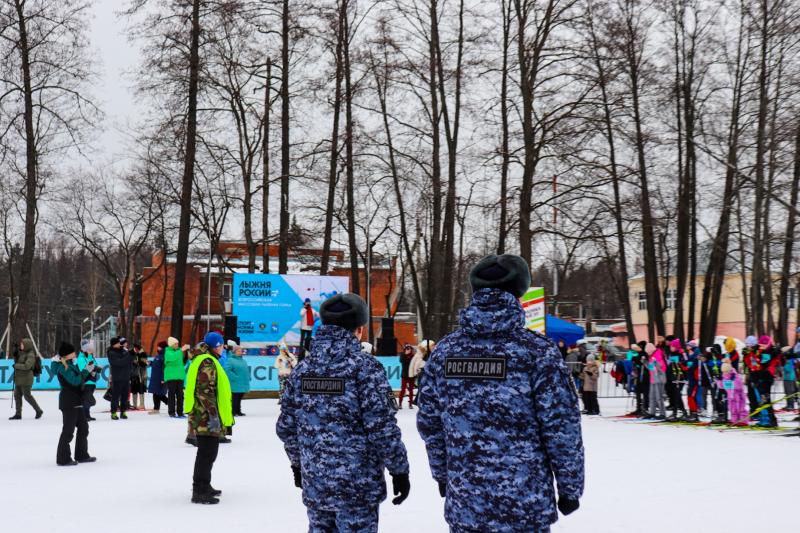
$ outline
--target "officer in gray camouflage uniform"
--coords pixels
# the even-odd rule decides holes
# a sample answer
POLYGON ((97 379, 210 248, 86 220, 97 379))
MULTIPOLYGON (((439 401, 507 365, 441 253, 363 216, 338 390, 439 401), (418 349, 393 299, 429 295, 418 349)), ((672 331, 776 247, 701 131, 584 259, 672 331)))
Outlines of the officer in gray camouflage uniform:
POLYGON ((378 506, 387 496, 383 468, 391 473, 396 505, 405 501, 410 489, 407 455, 396 420, 396 404, 383 367, 376 358, 362 352, 359 339, 369 318, 366 303, 356 294, 339 294, 325 301, 320 308, 321 326, 312 342, 310 352, 290 375, 281 399, 281 412, 277 425, 277 435, 283 442, 292 467, 296 486, 302 488, 310 524, 308 533, 376 533, 378 529, 378 506))
POLYGON ((418 429, 426 444, 431 469, 445 502, 445 518, 453 533, 478 532, 509 533, 547 532, 557 516, 553 477, 558 486, 558 509, 565 515, 577 510, 584 485, 584 459, 577 394, 557 347, 546 338, 525 328, 525 314, 518 299, 528 290, 531 280, 528 265, 520 256, 487 256, 472 269, 470 279, 474 292, 471 305, 461 312, 460 329, 440 341, 424 369, 424 384, 419 393, 418 429))

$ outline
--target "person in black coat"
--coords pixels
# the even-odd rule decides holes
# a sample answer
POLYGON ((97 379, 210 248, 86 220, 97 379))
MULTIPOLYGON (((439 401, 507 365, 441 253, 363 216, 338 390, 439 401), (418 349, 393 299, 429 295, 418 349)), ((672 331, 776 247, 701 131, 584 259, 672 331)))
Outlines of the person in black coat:
POLYGON ((148 390, 153 396, 154 411, 158 412, 162 403, 167 404, 166 389, 164 378, 164 351, 168 345, 166 341, 159 342, 157 352, 150 364, 151 371, 149 379, 148 390))
POLYGON ((59 395, 59 408, 62 412, 63 420, 63 425, 57 448, 57 465, 62 466, 73 466, 79 463, 87 463, 97 461, 88 452, 88 439, 89 427, 82 401, 82 386, 89 380, 96 380, 99 372, 93 361, 87 364, 83 370, 79 370, 74 361, 76 357, 75 349, 71 344, 62 343, 59 348, 57 356, 52 359, 51 370, 57 376, 61 389, 59 395), (77 434, 74 461, 70 452, 70 444, 77 427, 77 434))
POLYGON ((126 413, 128 396, 130 391, 130 384, 132 368, 132 358, 130 354, 127 350, 123 349, 120 338, 115 337, 111 339, 111 346, 107 354, 110 368, 112 397, 111 404, 111 416, 112 420, 127 419, 126 413), (119 408, 120 416, 116 416, 119 408))

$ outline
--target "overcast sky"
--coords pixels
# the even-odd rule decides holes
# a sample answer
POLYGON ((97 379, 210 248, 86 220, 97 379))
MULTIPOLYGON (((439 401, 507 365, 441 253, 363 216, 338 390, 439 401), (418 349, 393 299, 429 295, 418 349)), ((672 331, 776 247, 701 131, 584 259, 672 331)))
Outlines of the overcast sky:
POLYGON ((92 45, 97 54, 97 62, 101 80, 95 90, 96 97, 106 115, 105 129, 100 135, 97 145, 99 161, 107 161, 123 162, 126 156, 124 132, 127 124, 135 123, 136 108, 132 85, 132 73, 138 61, 138 50, 128 39, 125 33, 126 23, 115 12, 124 6, 123 0, 96 0, 93 7, 94 18, 91 22, 91 33, 92 45))

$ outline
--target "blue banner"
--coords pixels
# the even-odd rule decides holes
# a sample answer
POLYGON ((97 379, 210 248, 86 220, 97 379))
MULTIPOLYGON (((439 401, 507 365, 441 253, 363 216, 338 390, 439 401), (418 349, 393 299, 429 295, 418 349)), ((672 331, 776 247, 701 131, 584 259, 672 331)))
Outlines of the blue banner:
MULTIPOLYGON (((345 277, 305 275, 242 274, 235 273, 233 279, 232 293, 233 299, 233 315, 238 317, 237 334, 245 348, 264 348, 284 342, 290 345, 299 345, 301 321, 306 318, 301 312, 305 300, 309 299, 314 310, 318 310, 321 303, 329 297, 349 290, 349 278, 345 277)), ((318 319, 313 326, 318 326, 318 319)))
MULTIPOLYGON (((276 357, 272 356, 246 356, 245 359, 249 366, 251 391, 279 391, 278 371, 274 366, 276 357)), ((384 367, 391 386, 393 390, 399 390, 401 383, 401 366, 398 357, 377 357, 384 367)), ((60 388, 55 374, 51 369, 51 361, 46 358, 43 362, 43 370, 42 375, 35 379, 33 389, 38 390, 56 390, 60 388)), ((3 358, 0 362, 0 391, 10 391, 13 387, 13 360, 3 358)), ((109 372, 107 358, 97 358, 98 365, 101 369, 101 376, 97 383, 97 389, 107 388, 109 372)))

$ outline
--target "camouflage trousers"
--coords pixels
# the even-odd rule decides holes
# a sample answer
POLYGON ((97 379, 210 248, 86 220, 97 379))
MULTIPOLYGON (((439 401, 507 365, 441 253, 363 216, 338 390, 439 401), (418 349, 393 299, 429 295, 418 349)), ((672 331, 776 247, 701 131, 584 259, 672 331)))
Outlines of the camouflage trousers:
MULTIPOLYGON (((450 533, 485 533, 483 530, 473 529, 456 528, 450 527, 450 533)), ((550 527, 543 529, 538 529, 525 533, 550 533, 550 527)))
POLYGON ((307 510, 309 521, 309 533, 377 533, 379 515, 378 506, 350 509, 346 511, 336 511, 316 510, 309 507, 307 510))

